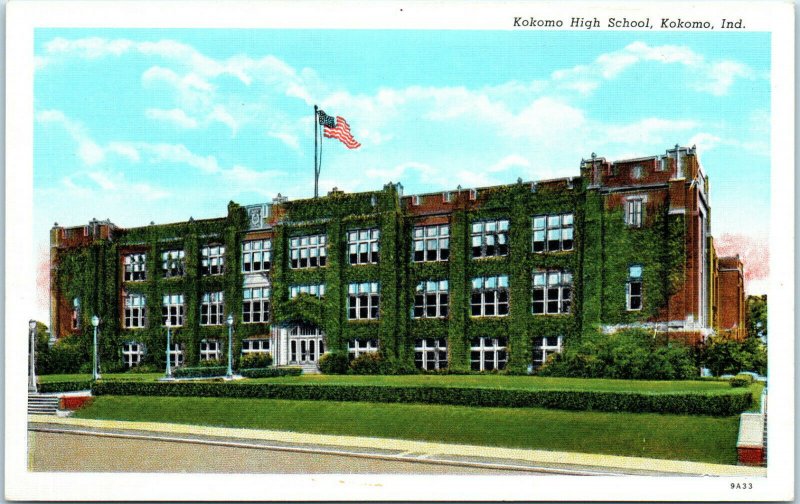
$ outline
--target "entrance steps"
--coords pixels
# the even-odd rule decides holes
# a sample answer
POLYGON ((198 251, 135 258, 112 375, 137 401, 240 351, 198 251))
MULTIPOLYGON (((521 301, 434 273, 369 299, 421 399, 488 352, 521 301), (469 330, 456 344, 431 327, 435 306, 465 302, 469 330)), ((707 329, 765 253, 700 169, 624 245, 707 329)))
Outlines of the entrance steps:
POLYGON ((56 415, 59 408, 59 402, 60 400, 58 396, 54 396, 34 394, 28 394, 28 414, 51 415, 56 415))

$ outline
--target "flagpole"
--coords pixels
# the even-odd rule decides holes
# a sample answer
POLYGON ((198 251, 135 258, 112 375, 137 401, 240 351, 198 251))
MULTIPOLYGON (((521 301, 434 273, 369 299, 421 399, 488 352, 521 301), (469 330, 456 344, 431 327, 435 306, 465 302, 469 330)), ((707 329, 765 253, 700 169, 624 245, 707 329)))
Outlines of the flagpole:
POLYGON ((314 156, 314 198, 318 198, 318 177, 319 173, 318 168, 318 128, 319 124, 318 117, 318 109, 317 105, 314 105, 314 123, 315 127, 314 136, 314 149, 315 147, 314 156))

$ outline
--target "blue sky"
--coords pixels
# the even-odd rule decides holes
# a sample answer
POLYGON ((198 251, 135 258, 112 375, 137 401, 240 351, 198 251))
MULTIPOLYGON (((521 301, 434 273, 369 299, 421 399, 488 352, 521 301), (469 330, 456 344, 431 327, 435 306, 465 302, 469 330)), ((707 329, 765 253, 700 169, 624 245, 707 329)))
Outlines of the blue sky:
POLYGON ((402 181, 407 193, 476 186, 577 175, 581 159, 595 152, 610 159, 659 154, 676 144, 697 146, 711 183, 713 233, 741 244, 766 242, 769 213, 770 129, 770 39, 767 33, 572 31, 232 30, 38 29, 35 34, 34 152, 34 230, 38 248, 46 251, 48 232, 54 221, 67 226, 83 224, 93 217, 106 218, 123 227, 224 215, 229 199, 245 205, 268 201, 279 192, 296 200, 313 194, 313 104, 347 119, 362 148, 350 151, 334 140, 324 141, 321 194, 335 186, 350 191, 372 190, 390 181, 402 181))

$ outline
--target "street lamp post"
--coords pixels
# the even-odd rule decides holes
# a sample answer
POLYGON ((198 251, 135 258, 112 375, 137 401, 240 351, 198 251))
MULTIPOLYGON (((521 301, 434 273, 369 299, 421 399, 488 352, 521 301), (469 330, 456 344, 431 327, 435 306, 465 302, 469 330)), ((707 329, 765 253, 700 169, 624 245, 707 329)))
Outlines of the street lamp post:
POLYGON ((231 379, 233 374, 232 369, 232 332, 234 319, 231 313, 227 318, 228 330, 228 346, 227 365, 227 369, 226 378, 231 379))
POLYGON ((171 324, 168 316, 167 321, 167 334, 166 357, 166 379, 172 379, 171 358, 170 352, 171 344, 171 324))
POLYGON ((97 380, 101 378, 99 370, 98 353, 98 344, 97 333, 98 327, 100 320, 98 316, 94 315, 91 319, 92 327, 93 325, 93 365, 92 372, 93 380, 97 380))
POLYGON ((29 372, 28 393, 37 393, 37 388, 35 370, 35 338, 36 326, 37 324, 35 320, 29 320, 29 343, 30 347, 29 356, 29 372))

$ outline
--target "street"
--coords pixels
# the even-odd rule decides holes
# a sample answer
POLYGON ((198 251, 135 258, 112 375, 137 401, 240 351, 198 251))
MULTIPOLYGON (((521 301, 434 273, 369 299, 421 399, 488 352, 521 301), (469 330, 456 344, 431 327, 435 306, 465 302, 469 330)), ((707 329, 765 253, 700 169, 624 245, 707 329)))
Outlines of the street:
POLYGON ((177 440, 126 434, 110 436, 100 433, 82 433, 28 430, 30 470, 36 471, 83 472, 196 472, 219 473, 269 473, 376 474, 468 474, 501 475, 530 473, 532 469, 527 467, 500 469, 499 465, 452 462, 413 460, 413 456, 402 457, 338 451, 335 455, 324 449, 259 446, 255 443, 224 443, 198 439, 177 440))

